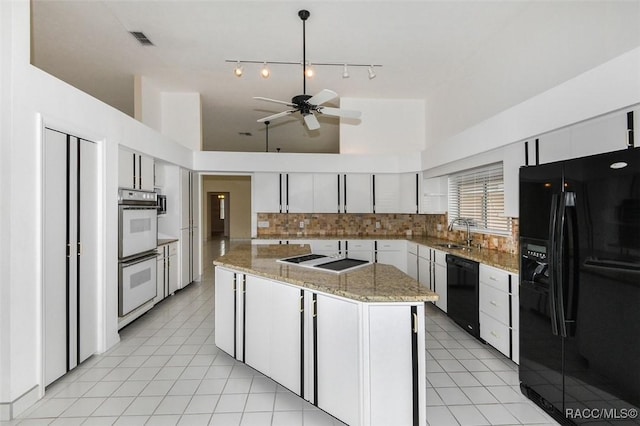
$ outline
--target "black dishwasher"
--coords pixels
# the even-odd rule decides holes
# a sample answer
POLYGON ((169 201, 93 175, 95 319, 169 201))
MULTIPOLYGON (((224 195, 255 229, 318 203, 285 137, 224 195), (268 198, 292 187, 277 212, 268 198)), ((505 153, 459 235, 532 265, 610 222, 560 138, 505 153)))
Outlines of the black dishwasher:
POLYGON ((446 255, 447 269, 447 315, 465 330, 475 337, 480 339, 479 319, 479 264, 477 262, 448 254, 446 255))

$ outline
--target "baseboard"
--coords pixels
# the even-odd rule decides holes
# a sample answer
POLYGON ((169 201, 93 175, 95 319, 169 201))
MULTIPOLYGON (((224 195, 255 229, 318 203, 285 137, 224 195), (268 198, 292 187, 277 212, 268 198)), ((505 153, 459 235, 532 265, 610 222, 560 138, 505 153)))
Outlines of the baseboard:
POLYGON ((11 402, 0 402, 0 421, 9 421, 20 415, 37 402, 40 398, 39 386, 35 385, 30 389, 13 401, 11 402))

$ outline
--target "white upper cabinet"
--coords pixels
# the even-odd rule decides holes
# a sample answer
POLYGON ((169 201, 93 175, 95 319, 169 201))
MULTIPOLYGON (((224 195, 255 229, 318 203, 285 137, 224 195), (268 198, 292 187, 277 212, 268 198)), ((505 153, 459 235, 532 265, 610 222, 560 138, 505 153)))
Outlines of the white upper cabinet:
POLYGON ((313 175, 305 173, 255 173, 253 179, 254 211, 262 213, 312 213, 314 204, 313 175))
POLYGON ((417 177, 417 173, 407 173, 401 174, 392 173, 388 174, 377 174, 373 176, 374 182, 374 213, 398 213, 415 214, 418 210, 418 205, 417 200, 418 196, 417 177))
POLYGON ((118 183, 119 187, 125 188, 154 191, 154 158, 120 148, 119 150, 118 183))
POLYGON ((281 212, 282 201, 281 198, 281 185, 280 174, 276 173, 255 173, 252 180, 253 194, 254 211, 262 213, 277 213, 281 212))
POLYGON ((400 202, 398 208, 398 213, 413 214, 417 214, 419 211, 419 206, 420 202, 419 200, 421 175, 417 173, 403 173, 399 175, 400 183, 400 187, 399 191, 400 195, 400 202))
POLYGON ((618 150, 627 148, 627 111, 623 111, 590 120, 571 127, 571 149, 573 157, 580 157, 618 150))
POLYGON ((565 128, 546 134, 540 136, 529 141, 529 148, 534 148, 533 157, 530 150, 529 161, 529 165, 536 165, 535 152, 535 140, 538 139, 539 161, 540 164, 566 160, 572 158, 571 145, 571 132, 569 128, 565 128))
POLYGON ((321 173, 313 175, 313 213, 339 213, 340 196, 340 175, 333 173, 321 173))
POLYGON ((448 176, 441 176, 443 177, 425 178, 422 182, 422 204, 420 213, 425 214, 443 214, 447 212, 448 208, 447 200, 448 194, 448 176))
MULTIPOLYGON (((504 215, 510 217, 519 217, 519 167, 526 165, 533 166, 541 164, 581 157, 625 149, 629 140, 629 128, 628 115, 633 109, 619 111, 580 123, 523 141, 509 145, 503 148, 503 162, 505 201, 504 215)), ((638 111, 634 111, 634 125, 638 120, 638 111)))
POLYGON ((283 208, 283 212, 292 213, 314 213, 314 204, 313 206, 314 197, 313 174, 307 173, 290 173, 288 174, 282 174, 281 177, 284 181, 283 188, 285 195, 285 202, 286 208, 283 208))
POLYGON ((342 194, 344 194, 343 202, 341 211, 344 213, 373 213, 372 184, 372 176, 369 174, 347 174, 343 176, 343 187, 342 194))
POLYGON ((400 192, 400 178, 399 174, 377 174, 373 176, 373 184, 374 198, 373 207, 375 213, 398 213, 401 195, 400 192))

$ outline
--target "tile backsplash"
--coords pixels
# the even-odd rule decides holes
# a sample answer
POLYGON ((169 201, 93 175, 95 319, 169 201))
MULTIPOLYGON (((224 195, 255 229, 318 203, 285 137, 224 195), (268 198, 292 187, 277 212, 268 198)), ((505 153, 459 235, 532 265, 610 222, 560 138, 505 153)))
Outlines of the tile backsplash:
MULTIPOLYGON (((412 237, 433 237, 456 242, 463 242, 466 236, 464 231, 447 231, 448 222, 446 214, 434 215, 404 214, 354 214, 258 213, 257 218, 259 225, 257 231, 258 237, 262 238, 290 236, 295 237, 346 237, 350 236, 369 237, 395 236, 412 237)), ((518 220, 514 217, 512 236, 499 236, 477 233, 472 233, 473 246, 479 245, 483 248, 515 253, 518 247, 518 220)))

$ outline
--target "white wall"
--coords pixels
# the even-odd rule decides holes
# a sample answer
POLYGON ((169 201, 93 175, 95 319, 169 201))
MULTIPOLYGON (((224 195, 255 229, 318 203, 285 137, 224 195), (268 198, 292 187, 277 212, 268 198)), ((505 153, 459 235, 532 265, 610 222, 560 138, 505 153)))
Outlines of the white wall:
POLYGON ((199 93, 163 92, 161 96, 161 130, 162 134, 179 143, 193 151, 202 151, 202 126, 201 99, 199 93))
POLYGON ((2 98, 0 105, 2 116, 0 170, 1 188, 0 255, 0 319, 0 413, 4 418, 11 409, 16 416, 44 393, 42 371, 42 269, 42 149, 41 132, 43 123, 99 143, 99 181, 105 191, 99 197, 103 214, 99 216, 101 268, 98 272, 105 303, 100 313, 99 350, 105 350, 118 341, 116 312, 117 304, 117 208, 117 184, 118 144, 191 169, 193 157, 191 151, 124 114, 30 65, 30 8, 28 0, 0 1, 2 60, 1 64, 2 98))
MULTIPOLYGON (((640 45, 640 33, 637 28, 640 21, 640 1, 527 1, 522 3, 519 12, 506 21, 497 23, 496 31, 482 39, 474 40, 476 48, 471 55, 458 62, 445 78, 438 78, 437 85, 428 98, 427 118, 432 124, 427 129, 427 139, 439 143, 487 119, 501 111, 507 110, 547 89, 561 84, 640 45), (510 90, 494 90, 498 87, 510 87, 510 90)), ((425 76, 428 82, 431 76, 425 76)))
MULTIPOLYGON (((11 199, 9 190, 11 183, 11 171, 6 161, 11 155, 11 146, 10 142, 12 116, 11 105, 12 57, 10 53, 13 39, 13 29, 11 16, 12 8, 5 2, 0 2, 0 189, 0 232, 0 391, 0 404, 10 400, 11 388, 11 286, 7 284, 11 276, 10 245, 5 243, 8 239, 11 228, 11 199)), ((7 405, 0 405, 0 420, 8 418, 11 413, 11 407, 7 405)))
POLYGON ((145 76, 135 76, 134 117, 141 122, 192 151, 202 151, 202 127, 201 98, 199 93, 193 92, 165 92, 151 79, 145 76))
POLYGON ((211 221, 210 212, 211 206, 210 206, 208 193, 221 192, 228 192, 230 195, 230 204, 228 220, 229 222, 229 237, 233 239, 246 239, 251 238, 251 221, 252 217, 251 196, 251 176, 217 176, 203 176, 203 195, 202 226, 204 239, 208 240, 210 236, 210 225, 211 221))
POLYGON ((486 120, 446 140, 438 142, 430 149, 422 152, 422 165, 424 169, 429 169, 500 147, 607 113, 636 104, 640 102, 640 47, 620 56, 486 120))
POLYGON ((134 85, 134 118, 161 133, 162 127, 162 94, 159 88, 155 85, 151 79, 145 76, 135 76, 134 85))
POLYGON ((228 173, 255 172, 334 172, 373 173, 415 172, 421 170, 420 156, 416 152, 405 154, 366 154, 362 155, 350 154, 312 154, 274 153, 220 152, 204 151, 194 153, 194 169, 200 171, 215 171, 228 173))
POLYGON ((382 154, 415 153, 425 149, 425 101, 421 99, 376 99, 348 98, 342 97, 340 107, 344 109, 362 111, 360 124, 356 125, 349 123, 356 120, 342 119, 340 123, 340 154, 382 154))

